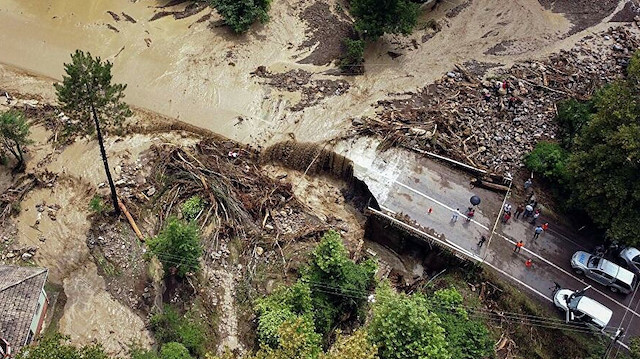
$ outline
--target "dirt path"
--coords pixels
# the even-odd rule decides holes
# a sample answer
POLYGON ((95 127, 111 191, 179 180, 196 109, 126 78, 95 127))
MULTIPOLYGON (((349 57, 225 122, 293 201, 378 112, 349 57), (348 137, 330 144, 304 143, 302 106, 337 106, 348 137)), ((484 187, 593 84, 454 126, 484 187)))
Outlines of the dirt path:
MULTIPOLYGON (((301 141, 319 141, 334 137, 350 125, 347 118, 369 114, 373 111, 372 104, 392 93, 411 91, 433 81, 451 68, 454 63, 471 60, 508 65, 522 58, 539 57, 575 42, 584 32, 565 38, 574 26, 563 16, 545 8, 536 0, 455 0, 446 3, 420 20, 421 26, 408 38, 386 36, 368 48, 366 55, 367 75, 346 79, 350 87, 346 92, 328 97, 316 105, 294 113, 288 111, 301 97, 301 90, 279 91, 250 73, 262 66, 275 73, 296 69, 310 71, 315 79, 337 79, 332 75, 322 74, 328 67, 297 64, 314 50, 301 15, 311 4, 300 0, 286 0, 274 2, 269 24, 256 26, 245 36, 235 36, 219 25, 219 17, 206 9, 196 15, 177 20, 171 16, 149 21, 159 10, 157 1, 140 1, 114 0, 95 2, 88 7, 83 0, 7 0, 0 3, 0 41, 3 45, 0 62, 56 79, 62 77, 62 64, 76 48, 83 48, 114 62, 115 80, 128 83, 127 99, 130 103, 213 131, 241 142, 266 145, 292 136, 301 141), (424 24, 433 17, 444 29, 435 35, 424 24), (401 53, 400 57, 392 60, 387 51, 401 53), (125 14, 136 22, 126 21, 125 14)), ((0 86, 19 86, 45 89, 45 96, 51 96, 50 79, 38 85, 32 80, 8 75, 6 67, 0 70, 0 86)), ((185 4, 161 11, 181 11, 185 4)), ((334 1, 328 1, 331 9, 335 9, 334 1)))

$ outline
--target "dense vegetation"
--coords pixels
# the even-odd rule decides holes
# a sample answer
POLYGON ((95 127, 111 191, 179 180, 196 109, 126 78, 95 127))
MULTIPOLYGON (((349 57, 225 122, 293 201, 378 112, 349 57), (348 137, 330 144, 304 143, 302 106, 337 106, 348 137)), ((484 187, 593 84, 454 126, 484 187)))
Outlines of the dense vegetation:
MULTIPOLYGON (((16 110, 10 110, 0 114, 0 141, 2 150, 7 152, 13 155, 17 161, 16 169, 20 170, 24 169, 24 159, 23 150, 25 146, 32 142, 29 138, 30 130, 30 126, 22 113, 16 110)), ((0 157, 4 157, 4 153, 0 151, 0 157)), ((8 161, 2 160, 3 163, 8 161)))
POLYGON ((28 347, 24 347, 22 351, 17 355, 17 359, 99 359, 109 359, 107 355, 99 344, 95 344, 77 347, 70 344, 67 337, 56 334, 50 337, 41 339, 36 346, 28 347))
POLYGON ((194 273, 198 271, 200 267, 199 259, 202 254, 202 250, 200 242, 200 238, 197 227, 192 223, 186 224, 175 218, 170 218, 164 228, 158 235, 147 242, 150 251, 157 256, 162 263, 166 274, 175 274, 179 277, 183 277, 189 273, 194 273))
POLYGON ((271 0, 209 0, 210 5, 216 9, 218 13, 222 16, 225 22, 234 32, 239 33, 245 32, 250 28, 252 24, 258 21, 265 24, 269 19, 268 11, 269 11, 271 0))
POLYGON ((562 196, 569 199, 570 206, 589 215, 593 222, 605 230, 608 238, 632 245, 640 245, 640 221, 628 220, 635 217, 635 213, 640 206, 640 104, 637 100, 640 95, 640 53, 636 53, 630 60, 626 78, 611 83, 598 90, 588 102, 582 103, 575 100, 569 100, 559 105, 558 118, 560 140, 558 144, 539 144, 536 148, 524 161, 529 168, 540 173, 554 186, 561 189, 562 196))

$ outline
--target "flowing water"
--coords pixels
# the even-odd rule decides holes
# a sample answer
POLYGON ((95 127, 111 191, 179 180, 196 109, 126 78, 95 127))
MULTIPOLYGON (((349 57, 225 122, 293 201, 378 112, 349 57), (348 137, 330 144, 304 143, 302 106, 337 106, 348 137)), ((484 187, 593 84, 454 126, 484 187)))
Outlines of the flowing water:
MULTIPOLYGON (((263 64, 272 72, 283 72, 289 69, 301 68, 315 73, 314 78, 337 78, 321 74, 327 67, 296 64, 311 50, 299 47, 306 38, 306 26, 298 14, 311 3, 299 0, 274 1, 268 24, 255 26, 247 35, 235 36, 224 27, 214 26, 220 19, 213 11, 211 21, 195 22, 212 10, 206 9, 196 15, 178 20, 171 16, 149 21, 166 1, 144 0, 133 2, 129 0, 2 0, 0 4, 0 62, 58 80, 63 76, 63 63, 76 48, 86 50, 114 62, 114 79, 127 84, 127 102, 213 131, 242 142, 254 144, 270 144, 292 135, 300 141, 318 141, 333 138, 349 126, 349 118, 373 113, 372 105, 390 94, 416 90, 438 78, 455 63, 471 60, 508 64, 520 58, 553 50, 560 36, 570 28, 570 23, 561 15, 546 10, 535 0, 493 0, 473 1, 462 14, 452 18, 444 17, 444 10, 463 2, 459 0, 448 1, 439 11, 428 12, 421 21, 436 17, 445 29, 426 42, 421 40, 424 29, 418 30, 411 38, 420 48, 414 51, 411 46, 398 50, 393 43, 409 44, 408 40, 389 35, 369 46, 366 55, 367 75, 345 79, 352 85, 347 94, 327 98, 320 104, 295 113, 285 111, 300 98, 300 93, 282 93, 249 74, 263 64), (517 45, 513 55, 506 56, 486 55, 486 50, 508 39, 517 45), (387 55, 387 51, 401 51, 404 55, 394 60, 387 55), (113 11, 121 20, 116 22, 107 11, 113 11), (136 19, 135 23, 124 20, 124 14, 136 19), (246 119, 238 124, 237 117, 246 119)), ((181 5, 167 10, 181 10, 185 5, 181 5)))

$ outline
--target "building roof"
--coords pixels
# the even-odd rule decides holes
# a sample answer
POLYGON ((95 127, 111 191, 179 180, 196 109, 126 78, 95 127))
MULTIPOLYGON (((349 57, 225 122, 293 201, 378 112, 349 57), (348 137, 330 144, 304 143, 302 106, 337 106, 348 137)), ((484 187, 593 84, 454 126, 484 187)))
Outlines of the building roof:
POLYGON ((48 270, 43 268, 11 266, 0 265, 0 337, 6 340, 12 347, 16 351, 24 345, 29 334, 29 329, 38 308, 38 301, 47 277, 48 270))

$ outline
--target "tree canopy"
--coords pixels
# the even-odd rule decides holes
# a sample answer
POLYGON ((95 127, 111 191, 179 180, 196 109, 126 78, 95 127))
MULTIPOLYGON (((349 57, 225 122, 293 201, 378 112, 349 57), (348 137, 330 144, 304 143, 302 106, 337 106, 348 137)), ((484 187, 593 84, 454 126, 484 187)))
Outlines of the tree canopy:
POLYGON ((165 227, 158 235, 148 241, 148 245, 152 253, 156 255, 162 263, 166 273, 169 273, 175 270, 178 276, 183 277, 190 272, 197 272, 200 267, 199 259, 202 254, 202 248, 200 242, 200 238, 197 227, 192 223, 186 224, 175 218, 170 218, 165 227))
POLYGON ((637 216, 637 211, 640 206, 640 110, 638 78, 640 78, 640 53, 636 53, 630 61, 627 79, 614 82, 597 92, 592 100, 595 112, 577 134, 570 158, 568 167, 573 176, 573 190, 574 204, 588 213, 595 223, 606 229, 607 237, 633 245, 640 244, 640 221, 629 220, 637 216))
POLYGON ((99 344, 95 344, 78 347, 71 345, 68 341, 69 338, 58 334, 52 336, 42 338, 36 345, 23 347, 21 351, 17 354, 16 359, 49 359, 53 358, 58 359, 108 359, 109 357, 99 344))
POLYGON ((239 33, 246 32, 252 24, 258 21, 265 24, 269 19, 268 12, 270 8, 271 0, 209 0, 210 5, 216 9, 218 13, 222 16, 225 22, 234 32, 239 33))
POLYGON ((58 99, 66 115, 70 117, 72 121, 67 124, 67 130, 72 133, 78 132, 92 134, 95 130, 91 113, 93 106, 100 121, 108 127, 118 126, 128 117, 132 114, 127 104, 123 102, 126 85, 122 84, 112 84, 112 76, 111 71, 113 64, 108 61, 103 61, 98 57, 94 57, 88 52, 86 53, 80 50, 71 55, 72 62, 64 64, 66 75, 64 75, 62 83, 54 84, 58 99))
POLYGON ((373 317, 369 325, 369 339, 378 346, 380 358, 385 359, 397 358, 412 359, 452 359, 451 355, 447 348, 447 343, 445 335, 445 331, 442 327, 440 318, 430 310, 429 300, 421 294, 408 295, 395 293, 387 283, 383 283, 376 292, 376 301, 373 307, 373 317))
POLYGON ((640 208, 640 100, 640 52, 636 52, 631 59, 627 71, 627 77, 613 82, 599 89, 589 101, 581 102, 572 99, 562 102, 558 106, 559 144, 539 142, 534 151, 525 158, 525 165, 550 180, 555 189, 560 189, 562 199, 569 199, 568 206, 588 215, 596 225, 605 230, 607 238, 631 245, 640 245, 640 221, 628 220, 636 217, 637 208, 640 208))
POLYGON ((0 114, 0 140, 4 149, 15 157, 18 162, 17 167, 20 167, 24 164, 23 149, 27 144, 31 143, 29 138, 30 130, 30 126, 21 112, 14 110, 10 110, 0 114))
POLYGON ((350 0, 351 13, 356 19, 355 26, 356 30, 361 33, 364 38, 374 40, 386 33, 399 34, 410 34, 416 24, 420 5, 408 0, 350 0))

